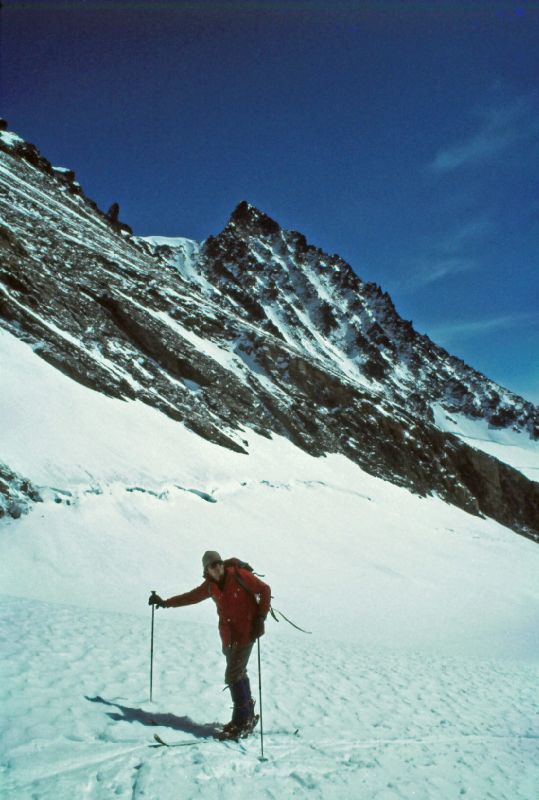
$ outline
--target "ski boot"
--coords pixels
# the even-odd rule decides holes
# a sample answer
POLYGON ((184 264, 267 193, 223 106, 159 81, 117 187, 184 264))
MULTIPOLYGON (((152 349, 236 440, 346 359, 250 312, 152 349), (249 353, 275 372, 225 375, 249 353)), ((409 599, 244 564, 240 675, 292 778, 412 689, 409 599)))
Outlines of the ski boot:
POLYGON ((218 736, 219 739, 224 740, 244 738, 251 733, 258 721, 259 717, 254 714, 254 702, 251 696, 250 685, 248 677, 245 677, 230 686, 231 693, 234 705, 232 718, 230 722, 225 725, 218 736))

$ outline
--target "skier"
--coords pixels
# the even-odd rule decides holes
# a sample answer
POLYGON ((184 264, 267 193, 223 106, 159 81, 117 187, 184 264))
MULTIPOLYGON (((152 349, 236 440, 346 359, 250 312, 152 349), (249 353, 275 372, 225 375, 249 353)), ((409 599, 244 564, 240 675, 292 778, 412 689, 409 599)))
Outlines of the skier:
POLYGON ((200 602, 210 597, 216 602, 219 619, 219 630, 222 642, 222 649, 226 659, 225 684, 230 688, 233 704, 232 720, 225 725, 220 738, 236 738, 247 735, 252 731, 258 720, 254 713, 254 707, 247 670, 248 661, 255 641, 264 634, 264 622, 270 607, 271 593, 270 587, 258 578, 237 559, 229 559, 225 562, 217 551, 205 551, 202 560, 204 582, 191 591, 164 600, 153 593, 148 604, 166 608, 184 606, 200 602))

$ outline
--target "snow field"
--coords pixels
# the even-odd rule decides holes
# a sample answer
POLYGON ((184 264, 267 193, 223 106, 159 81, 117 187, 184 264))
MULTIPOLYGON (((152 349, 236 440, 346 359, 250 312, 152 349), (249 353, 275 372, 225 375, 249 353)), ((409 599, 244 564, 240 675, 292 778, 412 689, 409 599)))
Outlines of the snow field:
MULTIPOLYGON (((250 561, 272 586, 275 607, 318 636, 331 635, 368 646, 427 650, 439 653, 539 656, 539 638, 536 623, 539 607, 538 546, 487 520, 475 519, 432 498, 423 500, 363 475, 363 492, 346 490, 336 484, 290 482, 282 485, 249 480, 214 488, 212 504, 192 492, 174 489, 160 497, 116 485, 100 494, 72 494, 69 505, 49 501, 36 506, 30 515, 4 525, 0 545, 0 579, 5 593, 95 608, 143 612, 150 588, 167 597, 197 586, 201 581, 200 555, 207 549, 218 549, 225 557, 235 555, 250 561)), ((216 613, 210 600, 184 610, 188 620, 212 623, 216 613)))
POLYGON ((440 430, 455 434, 468 445, 491 455, 518 470, 532 481, 539 481, 539 441, 534 441, 526 432, 507 429, 497 429, 489 426, 486 420, 475 420, 467 418, 461 414, 454 413, 450 414, 438 405, 434 404, 432 409, 434 414, 435 423, 440 430))
MULTIPOLYGON (((261 762, 259 735, 236 745, 199 738, 212 723, 229 719, 230 694, 220 692, 224 663, 213 626, 188 623, 179 609, 155 612, 154 703, 149 702, 150 609, 145 617, 2 597, 2 703, 3 709, 1 779, 5 800, 76 798, 178 798, 295 797, 324 798, 370 797, 374 800, 480 798, 484 800, 531 800, 539 782, 537 668, 536 662, 428 657, 421 653, 395 655, 320 638, 315 641, 300 634, 283 638, 273 622, 261 642, 266 762, 261 762), (188 742, 186 746, 167 749, 152 747, 155 732, 170 742, 188 742)), ((258 685, 255 653, 249 667, 254 690, 258 685)))

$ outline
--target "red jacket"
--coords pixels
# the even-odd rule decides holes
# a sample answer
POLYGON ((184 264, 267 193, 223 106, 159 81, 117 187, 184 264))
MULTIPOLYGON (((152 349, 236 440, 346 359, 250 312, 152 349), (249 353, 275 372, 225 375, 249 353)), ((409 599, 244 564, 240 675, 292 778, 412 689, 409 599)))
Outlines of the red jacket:
POLYGON ((197 603, 207 599, 211 596, 216 604, 219 618, 219 631, 224 648, 235 644, 241 646, 249 644, 256 638, 253 628, 256 618, 260 616, 265 618, 269 610, 271 598, 271 588, 248 570, 234 566, 226 566, 224 581, 222 588, 214 581, 208 578, 198 587, 186 593, 171 597, 164 602, 167 607, 178 607, 197 603), (248 590, 244 589, 240 582, 244 583, 248 590), (258 595, 259 603, 253 595, 258 595))

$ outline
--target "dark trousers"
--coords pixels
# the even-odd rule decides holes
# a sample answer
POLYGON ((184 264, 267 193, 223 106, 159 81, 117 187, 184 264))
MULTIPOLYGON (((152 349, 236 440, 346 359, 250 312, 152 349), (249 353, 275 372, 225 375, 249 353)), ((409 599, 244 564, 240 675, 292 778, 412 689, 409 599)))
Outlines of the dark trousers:
POLYGON ((222 648, 226 659, 226 668, 224 680, 226 685, 231 686, 247 676, 247 666, 254 642, 252 642, 244 646, 234 645, 222 648))

